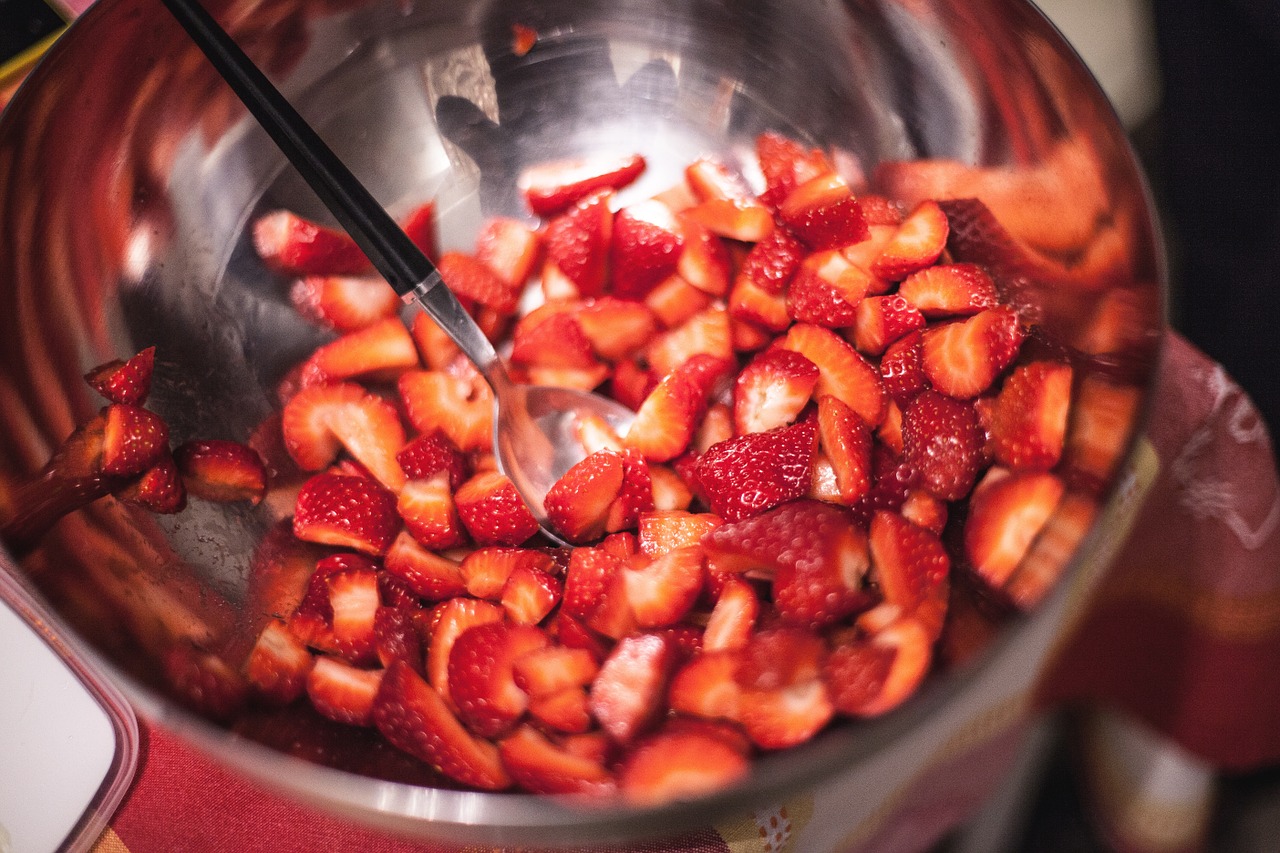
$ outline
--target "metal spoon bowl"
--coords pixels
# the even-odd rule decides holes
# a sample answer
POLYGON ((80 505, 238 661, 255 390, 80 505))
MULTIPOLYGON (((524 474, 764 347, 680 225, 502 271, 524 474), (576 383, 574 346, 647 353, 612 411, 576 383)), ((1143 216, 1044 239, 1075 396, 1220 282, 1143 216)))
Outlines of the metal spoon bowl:
POLYGON ((635 414, 617 402, 594 393, 553 387, 520 385, 512 381, 494 347, 442 279, 438 270, 371 194, 197 0, 164 0, 165 4, 233 91, 406 304, 419 306, 444 330, 476 367, 494 391, 494 450, 499 470, 511 480, 549 539, 565 544, 548 521, 544 503, 548 490, 586 453, 573 432, 579 420, 589 415, 605 420, 618 434, 625 434, 635 414))

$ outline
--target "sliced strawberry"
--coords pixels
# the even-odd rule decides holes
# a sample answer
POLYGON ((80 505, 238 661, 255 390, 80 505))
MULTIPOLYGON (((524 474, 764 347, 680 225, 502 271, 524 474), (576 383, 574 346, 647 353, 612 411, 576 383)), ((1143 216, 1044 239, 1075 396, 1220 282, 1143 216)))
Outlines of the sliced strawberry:
POLYGON ((642 303, 605 296, 584 303, 576 314, 577 323, 597 356, 609 361, 616 361, 629 357, 642 349, 654 336, 657 330, 657 319, 652 310, 642 303))
MULTIPOLYGON (((749 328, 754 328, 767 332, 775 333, 783 331, 791 324, 792 320, 786 295, 782 293, 772 293, 762 288, 746 277, 739 275, 735 280, 728 298, 729 313, 736 329, 744 323, 752 324, 749 328)), ((748 349, 735 339, 734 344, 737 349, 748 349)))
POLYGON ((333 383, 357 377, 373 380, 391 378, 406 370, 420 366, 417 348, 405 325, 398 317, 390 317, 358 330, 343 335, 330 343, 318 348, 302 366, 301 380, 304 386, 333 383))
POLYGON ((748 433, 715 445, 699 458, 695 471, 697 481, 709 498, 711 512, 731 522, 738 521, 808 493, 811 481, 811 472, 817 437, 816 425, 811 418, 792 425, 763 433, 748 433))
POLYGON ((1062 481, 1052 474, 1040 472, 1009 472, 1005 469, 993 469, 973 492, 964 530, 964 552, 976 573, 993 589, 1001 589, 1022 560, 1034 540, 1059 504, 1065 491, 1062 481))
POLYGON ((174 514, 183 511, 187 504, 187 490, 177 465, 171 455, 166 453, 155 463, 129 484, 113 493, 121 500, 157 514, 174 514))
POLYGON ((528 712, 530 717, 542 727, 555 732, 581 734, 591 731, 594 727, 594 721, 591 716, 589 695, 583 687, 565 689, 542 697, 530 698, 528 712))
POLYGON ((870 635, 869 640, 855 640, 838 645, 828 656, 825 664, 827 680, 839 711, 844 714, 862 717, 878 716, 895 708, 916 692, 928 672, 932 659, 932 641, 923 625, 915 618, 901 615, 895 606, 886 604, 867 612, 857 622, 859 630, 870 635))
POLYGON ((619 773, 619 790, 625 800, 635 805, 652 805, 696 798, 725 788, 745 778, 751 769, 747 756, 720 738, 691 731, 663 731, 646 737, 633 748, 623 761, 619 773))
POLYGON ((476 239, 475 258, 484 264, 514 291, 520 293, 534 269, 540 253, 540 240, 537 233, 519 221, 502 217, 494 217, 486 221, 476 239))
POLYGON ((755 356, 739 374, 735 382, 733 396, 733 423, 736 434, 764 432, 793 423, 808 404, 820 375, 817 366, 800 354, 786 349, 772 347, 755 356))
POLYGON ((819 677, 826 652, 826 640, 813 630, 789 625, 773 625, 763 628, 752 636, 748 644, 739 655, 739 665, 734 677, 745 691, 770 691, 807 682, 819 677))
POLYGON ((520 57, 526 56, 531 49, 536 45, 538 34, 534 28, 515 22, 511 27, 512 37, 511 50, 513 55, 520 57))
POLYGON ((518 320, 512 335, 511 363, 521 365, 536 365, 548 367, 589 368, 598 364, 591 342, 585 334, 575 315, 567 311, 553 310, 553 306, 544 306, 518 320))
POLYGON ((157 415, 150 411, 131 404, 115 403, 106 408, 102 446, 101 473, 118 476, 130 476, 140 474, 161 460, 169 451, 168 442, 169 437, 167 424, 157 415))
POLYGON ((865 607, 868 599, 861 582, 870 565, 865 533, 855 526, 851 515, 842 508, 812 500, 798 500, 744 520, 723 525, 703 538, 703 547, 718 568, 731 571, 761 571, 772 576, 774 605, 783 621, 800 626, 827 626, 865 607))
POLYGON ((660 334, 647 349, 646 353, 651 366, 661 376, 666 376, 695 356, 706 355, 716 359, 729 360, 734 356, 727 311, 721 305, 716 305, 694 315, 677 327, 660 334))
POLYGON ((619 298, 642 300, 652 288, 675 272, 684 248, 684 229, 669 208, 660 201, 649 199, 623 208, 614 216, 610 257, 613 294, 619 298))
POLYGON ((468 785, 487 790, 499 790, 509 787, 512 781, 501 761, 497 747, 488 741, 473 735, 458 721, 440 694, 403 662, 397 661, 387 668, 373 706, 372 719, 379 731, 396 747, 434 766, 447 776, 468 785))
POLYGON ((399 534, 388 549, 384 562, 387 571, 407 584, 414 593, 429 600, 445 600, 464 593, 466 589, 458 564, 454 561, 425 549, 406 531, 399 534))
POLYGON ((510 730, 528 707, 528 695, 514 682, 513 663, 528 652, 545 647, 550 642, 546 633, 536 627, 494 622, 467 629, 456 638, 449 656, 448 674, 451 698, 457 710, 458 717, 470 730, 483 737, 496 737, 510 730))
POLYGON ((713 305, 714 297, 689 283, 678 274, 670 277, 653 288, 644 299, 644 303, 664 327, 675 328, 713 305))
POLYGON ((982 311, 965 320, 957 320, 924 329, 922 345, 922 367, 930 383, 941 392, 962 399, 975 397, 990 387, 997 377, 1012 361, 1017 354, 1025 335, 1016 313, 1005 305, 982 311))
POLYGON ((888 295, 867 297, 858 304, 853 332, 853 342, 858 351, 867 355, 881 355, 892 344, 911 332, 924 327, 925 323, 924 315, 899 294, 888 295))
POLYGON ((110 402, 140 406, 144 403, 149 393, 154 365, 155 347, 149 347, 124 361, 118 359, 102 364, 85 374, 84 378, 96 391, 110 402))
POLYGON ((610 506, 605 526, 606 532, 614 534, 635 528, 641 515, 654 509, 654 489, 649 465, 641 455, 633 450, 623 450, 621 454, 623 469, 623 480, 618 495, 610 506))
POLYGON ((601 604, 603 598, 614 586, 615 579, 619 577, 625 566, 623 559, 601 548, 575 548, 572 553, 565 579, 562 612, 578 619, 588 620, 601 604))
POLYGON ((904 409, 902 431, 905 460, 919 473, 920 486, 941 499, 952 501, 959 500, 968 494, 976 481, 982 462, 982 449, 985 438, 972 404, 928 389, 920 394, 904 409))
POLYGON ((301 316, 313 322, 341 333, 354 332, 397 315, 404 304, 393 289, 381 277, 361 276, 315 276, 299 277, 289 290, 290 301, 301 316))
POLYGON ((468 593, 477 598, 499 600, 511 575, 519 568, 523 567, 546 573, 553 570, 553 561, 550 555, 540 550, 507 547, 492 546, 474 549, 463 558, 460 569, 468 593))
POLYGON ((691 444, 690 453, 700 455, 706 452, 713 445, 731 438, 735 435, 732 410, 727 404, 718 402, 710 405, 707 410, 691 444))
POLYGON ((449 487, 455 490, 471 475, 468 459, 441 430, 432 430, 416 437, 408 443, 398 452, 396 458, 408 479, 428 479, 442 472, 447 474, 449 487))
POLYGON ((344 232, 317 224, 286 210, 278 210, 265 214, 253 223, 253 242, 258 255, 269 268, 278 273, 293 276, 322 275, 356 275, 369 271, 370 262, 356 243, 344 232))
POLYGON ((219 721, 229 721, 242 711, 249 695, 249 685, 243 676, 218 655, 196 647, 187 642, 179 641, 164 650, 161 663, 164 680, 179 702, 203 715, 219 721))
POLYGON ((500 595, 500 603, 506 611, 509 619, 515 624, 530 625, 540 624, 561 600, 563 583, 559 578, 545 571, 525 565, 518 565, 509 575, 500 595))
POLYGON ((351 548, 364 553, 379 555, 386 553, 400 528, 395 496, 374 481, 366 478, 324 473, 314 476, 303 484, 297 499, 293 524, 294 535, 305 541, 351 548))
POLYGON ((401 228, 419 250, 435 263, 440 257, 437 236, 435 201, 427 201, 414 208, 400 222, 401 228))
POLYGON ((753 585, 735 575, 726 575, 723 580, 707 622, 703 636, 702 647, 704 652, 735 650, 745 647, 754 629, 761 610, 761 603, 753 585))
POLYGON ((498 472, 490 471, 477 474, 461 486, 454 495, 455 505, 464 526, 476 542, 481 545, 519 545, 538 532, 538 523, 509 479, 498 472))
POLYGON ((504 766, 518 785, 534 793, 554 795, 583 795, 599 798, 613 794, 616 788, 614 777, 601 759, 577 754, 561 745, 556 744, 530 725, 523 725, 499 742, 498 746, 504 766))
POLYGON ((898 606, 904 614, 914 616, 926 630, 930 643, 940 635, 946 612, 949 586, 950 558, 938 536, 895 513, 879 511, 872 516, 869 534, 869 543, 874 575, 878 581, 885 603, 898 606))
POLYGON ((784 292, 807 253, 802 243, 787 228, 776 228, 769 236, 756 243, 746 256, 738 272, 738 281, 747 280, 765 293, 780 294, 784 292))
POLYGON ((870 490, 872 471, 872 434, 863 420, 839 399, 829 396, 818 397, 818 411, 817 422, 820 447, 832 465, 839 504, 852 505, 870 490))
POLYGON ((757 242, 767 238, 775 228, 774 216, 765 205, 752 198, 736 198, 732 199, 712 198, 697 204, 684 212, 685 216, 718 236, 742 242, 757 242))
POLYGON ((685 373, 673 371, 664 378, 642 402, 624 440, 626 448, 640 453, 645 459, 654 462, 665 462, 675 458, 686 450, 707 407, 706 394, 695 379, 685 373))
POLYGON ((1070 408, 1073 373, 1071 366, 1060 362, 1038 361, 1017 367, 1009 375, 995 400, 990 423, 990 435, 995 458, 1000 464, 1013 469, 1047 470, 1054 467, 1061 458, 1070 408))
POLYGON ((212 501, 231 502, 244 500, 256 505, 264 497, 267 487, 265 466, 257 452, 242 443, 226 440, 204 439, 187 442, 174 449, 173 457, 188 492, 197 497, 212 501))
POLYGON ((817 251, 838 248, 861 241, 868 236, 868 229, 859 204, 845 181, 833 171, 810 179, 800 184, 786 196, 779 208, 780 218, 804 244, 817 251))
POLYGON ((724 522, 721 518, 711 514, 674 510, 670 511, 658 511, 642 514, 638 523, 639 548, 642 553, 652 557, 658 557, 672 550, 700 544, 705 536, 724 522))
POLYGON ((449 681, 449 662, 454 643, 461 634, 475 626, 500 622, 504 619, 504 610, 498 605, 490 602, 464 597, 457 597, 442 602, 431 611, 424 639, 427 652, 426 671, 429 682, 451 708, 453 707, 449 681))
POLYGON ((617 190, 629 185, 642 174, 646 165, 645 160, 639 153, 590 159, 566 160, 544 164, 524 170, 517 183, 532 211, 541 217, 549 217, 559 213, 599 190, 617 190))
POLYGON ((513 676, 517 685, 531 697, 541 697, 548 696, 569 688, 587 686, 599 673, 599 663, 587 650, 557 645, 547 645, 529 651, 513 663, 513 676))
POLYGON ((742 711, 743 691, 735 676, 741 664, 741 655, 734 651, 707 650, 691 659, 677 670, 672 679, 668 699, 672 711, 707 719, 740 720, 742 711))
POLYGON ((286 705, 300 697, 306 688, 307 677, 314 663, 313 655, 288 629, 280 619, 272 619, 263 628, 256 639, 245 663, 244 674, 256 695, 272 704, 286 705))
POLYGON ((887 395, 901 407, 907 405, 919 393, 929 387, 929 382, 925 374, 923 364, 923 334, 917 330, 908 334, 889 345, 880 362, 879 370, 887 395))
POLYGON ((929 319, 959 316, 969 316, 998 305, 998 295, 994 281, 983 268, 974 264, 953 264, 927 267, 909 275, 900 285, 898 294, 929 319))
POLYGON ((549 489, 544 503, 548 520, 569 542, 579 543, 597 540, 605 533, 610 507, 622 489, 624 472, 622 457, 610 451, 601 451, 590 455, 574 465, 549 489))
POLYGON ((949 224, 945 213, 936 201, 926 200, 917 205, 899 226, 893 236, 872 265, 871 272, 878 277, 890 280, 899 281, 911 274, 933 264, 945 249, 949 230, 949 224))
POLYGON ((423 547, 434 550, 445 550, 461 546, 467 542, 468 538, 456 510, 447 472, 442 471, 429 478, 408 480, 397 496, 397 510, 404 521, 406 529, 423 547))
POLYGON ((750 191, 741 175, 713 157, 705 156, 696 160, 686 167, 684 171, 685 181, 696 200, 747 198, 751 195, 750 191))
POLYGON ((374 645, 376 658, 384 668, 391 665, 392 661, 402 660, 410 664, 416 672, 422 673, 424 660, 421 634, 418 625, 419 620, 426 614, 417 604, 406 604, 379 607, 376 613, 374 628, 374 645))
POLYGON ((741 722, 752 742, 764 749, 780 749, 792 747, 809 740, 828 723, 834 714, 831 698, 821 675, 825 649, 824 641, 814 633, 790 627, 765 630, 757 633, 743 651, 737 679, 743 689, 741 722))
POLYGON ((384 485, 395 491, 404 483, 404 474, 395 458, 405 442, 404 430, 393 405, 354 384, 342 383, 335 385, 316 386, 302 390, 286 404, 282 418, 282 428, 285 446, 293 460, 305 471, 320 470, 333 462, 343 448, 367 469, 384 485))
POLYGON ((493 409, 492 392, 482 378, 477 375, 456 376, 442 371, 408 371, 400 376, 397 386, 408 420, 418 432, 427 433, 438 429, 446 435, 458 449, 464 452, 487 449, 491 446, 493 409))
POLYGON ((445 252, 437 263, 442 280, 459 298, 491 308, 501 314, 513 313, 518 304, 520 293, 520 284, 513 284, 502 278, 484 262, 468 254, 457 252, 445 252))
POLYGON ((333 644, 331 649, 352 665, 367 665, 373 661, 375 649, 375 624, 377 612, 381 606, 381 593, 377 571, 366 567, 344 569, 325 576, 333 644))
POLYGON ((374 700, 382 681, 383 671, 358 668, 333 658, 322 656, 317 658, 306 679, 307 695, 316 711, 329 719, 349 725, 366 726, 371 724, 374 700))
POLYGON ((643 554, 633 557, 623 573, 626 597, 637 624, 642 628, 653 628, 675 624, 691 610, 703 586, 703 553, 697 546, 674 549, 653 559, 643 554))
POLYGON ((601 295, 606 282, 607 265, 612 238, 613 214, 609 206, 610 192, 601 192, 584 198, 573 207, 549 222, 544 233, 545 262, 542 274, 542 286, 547 299, 566 297, 593 297, 601 295))
POLYGON ((889 226, 896 229, 905 219, 905 212, 899 203, 882 195, 868 194, 859 195, 859 203, 863 208, 865 216, 870 227, 889 226))
POLYGON ((602 728, 614 741, 625 745, 632 742, 656 722, 663 712, 667 685, 676 663, 676 649, 670 641, 658 634, 645 633, 630 635, 619 641, 602 665, 590 691, 592 713, 602 728))
POLYGON ((791 281, 787 295, 788 311, 796 321, 831 328, 841 328, 851 326, 855 323, 858 305, 871 290, 873 279, 865 270, 849 262, 840 251, 830 250, 813 253, 804 260, 791 281))
POLYGON ((945 528, 948 517, 947 503, 922 489, 915 489, 908 492, 899 510, 903 518, 940 536, 945 528))
POLYGON ((700 290, 713 296, 723 296, 728 291, 732 269, 731 257, 722 239, 708 228, 684 215, 680 222, 683 245, 676 269, 681 278, 700 290))
POLYGON ((760 198, 766 205, 776 208, 786 199, 797 186, 819 176, 833 172, 834 168, 825 154, 816 149, 807 149, 794 141, 774 132, 765 132, 756 138, 756 154, 767 188, 760 198))
POLYGON ((815 390, 815 395, 831 395, 837 397, 854 411, 870 426, 877 426, 883 418, 886 400, 885 391, 878 372, 845 341, 830 330, 810 324, 796 324, 779 343, 784 348, 800 353, 816 365, 820 374, 815 390))

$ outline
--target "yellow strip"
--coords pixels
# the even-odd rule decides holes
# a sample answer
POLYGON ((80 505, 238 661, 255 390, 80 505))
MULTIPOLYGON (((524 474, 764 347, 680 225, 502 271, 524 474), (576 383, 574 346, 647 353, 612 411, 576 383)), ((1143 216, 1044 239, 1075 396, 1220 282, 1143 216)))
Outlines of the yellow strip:
POLYGON ((0 86, 26 73, 66 30, 66 25, 55 31, 9 60, 0 65, 0 86))
POLYGON ((108 827, 102 833, 91 849, 90 853, 130 853, 128 848, 112 828, 108 827))

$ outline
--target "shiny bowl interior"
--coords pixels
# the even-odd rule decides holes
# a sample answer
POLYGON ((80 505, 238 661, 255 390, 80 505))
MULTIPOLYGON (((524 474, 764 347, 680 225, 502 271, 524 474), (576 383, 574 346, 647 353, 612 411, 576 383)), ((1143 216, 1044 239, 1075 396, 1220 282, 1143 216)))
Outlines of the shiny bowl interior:
MULTIPOLYGON (((1132 389, 1135 402, 1110 422, 1114 454, 1101 462, 1090 495, 1103 507, 1139 427, 1163 318, 1164 281, 1158 235, 1142 178, 1112 109, 1077 57, 1037 10, 1019 0, 846 0, 834 3, 781 0, 376 2, 372 0, 240 0, 215 6, 224 24, 393 213, 434 197, 445 248, 467 248, 484 215, 529 216, 513 187, 524 165, 582 153, 640 150, 651 166, 624 198, 641 198, 678 182, 684 164, 705 153, 745 165, 757 133, 772 129, 828 149, 851 180, 888 181, 895 192, 981 197, 1027 253, 1005 271, 1030 293, 1049 337, 1081 353, 1104 380, 1132 389), (522 58, 510 50, 516 22, 538 30, 538 47, 522 58), (1041 232, 1030 211, 1055 210, 1053 233, 1041 232), (892 164, 919 159, 931 167, 907 173, 892 164)), ((169 421, 174 442, 197 436, 244 439, 275 407, 275 387, 289 367, 326 338, 294 313, 282 283, 261 266, 246 236, 246 224, 264 210, 282 206, 327 222, 330 217, 155 0, 102 0, 72 27, 8 107, 0 129, 0 514, 21 477, 39 469, 59 442, 101 405, 80 376, 92 365, 154 345, 159 354, 151 406, 169 421)), ((171 644, 191 641, 235 659, 262 619, 244 609, 253 550, 275 525, 278 508, 198 504, 176 517, 151 517, 106 500, 59 523, 39 548, 13 562, 145 711, 251 775, 339 812, 420 836, 527 844, 609 840, 686 827, 819 781, 876 753, 941 708, 969 669, 940 676, 902 710, 874 723, 837 728, 800 750, 767 758, 745 784, 707 799, 653 810, 575 808, 524 796, 455 791, 415 772, 375 762, 365 742, 341 750, 267 718, 231 730, 183 711, 169 696, 158 662, 171 644)), ((1010 626, 1000 644, 1016 644, 1035 614, 1010 626)))

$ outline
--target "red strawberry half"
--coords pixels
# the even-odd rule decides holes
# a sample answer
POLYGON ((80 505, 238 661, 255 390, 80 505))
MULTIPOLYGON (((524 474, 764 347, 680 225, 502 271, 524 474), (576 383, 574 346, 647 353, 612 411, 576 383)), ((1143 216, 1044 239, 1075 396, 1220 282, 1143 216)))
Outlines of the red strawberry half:
POLYGON ((102 364, 85 374, 86 381, 100 394, 112 403, 120 403, 139 406, 144 403, 149 393, 154 364, 155 347, 148 347, 125 361, 115 360, 102 364))
POLYGON ((386 553, 400 528, 395 496, 370 478, 325 473, 311 478, 301 487, 296 504, 293 525, 295 536, 306 541, 346 547, 369 554, 380 555, 386 553))
POLYGON ((812 464, 816 446, 817 430, 812 418, 768 432, 741 435, 714 445, 700 457, 695 469, 695 476, 708 498, 711 511, 728 521, 737 521, 789 500, 807 495, 810 486, 812 464))

